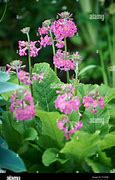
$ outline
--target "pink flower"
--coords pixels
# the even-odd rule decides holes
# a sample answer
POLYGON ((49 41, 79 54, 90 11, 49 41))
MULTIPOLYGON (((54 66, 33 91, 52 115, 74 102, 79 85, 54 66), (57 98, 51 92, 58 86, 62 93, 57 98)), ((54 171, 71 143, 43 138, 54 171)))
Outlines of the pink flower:
POLYGON ((69 121, 66 117, 62 118, 64 119, 58 120, 57 125, 60 130, 64 130, 66 128, 64 127, 65 123, 67 123, 69 121))
POLYGON ((73 126, 73 122, 72 122, 67 118, 69 117, 63 117, 62 119, 58 120, 57 125, 60 130, 63 131, 64 135, 66 139, 66 140, 70 140, 70 139, 72 135, 73 134, 77 131, 81 129, 83 127, 83 123, 80 121, 76 123, 76 121, 73 126))
POLYGON ((64 41, 59 40, 58 42, 57 40, 56 47, 60 49, 64 47, 64 41))
POLYGON ((65 95, 59 95, 56 100, 55 103, 55 107, 59 109, 59 110, 65 114, 70 114, 73 112, 71 111, 75 111, 79 110, 80 104, 79 98, 77 96, 73 98, 71 97, 72 98, 68 98, 68 94, 63 94, 65 95))
POLYGON ((103 109, 105 105, 104 100, 104 98, 102 97, 96 98, 95 96, 96 99, 91 98, 93 97, 87 96, 83 98, 83 103, 84 107, 94 114, 98 113, 97 112, 97 109, 95 108, 100 107, 102 109, 103 109))
POLYGON ((35 115, 35 111, 34 102, 30 92, 26 90, 19 90, 12 94, 11 99, 10 111, 13 112, 17 120, 31 120, 33 119, 35 115))
POLYGON ((18 77, 19 81, 26 85, 31 85, 32 83, 31 79, 30 81, 30 77, 29 73, 26 72, 22 70, 20 71, 19 71, 17 75, 18 75, 18 77))
POLYGON ((44 74, 43 73, 41 74, 34 74, 32 78, 32 81, 37 81, 42 82, 44 78, 44 74))
POLYGON ((52 32, 53 32, 56 37, 56 38, 61 40, 65 38, 74 36, 77 31, 77 29, 74 22, 72 20, 68 19, 61 19, 63 18, 60 19, 56 21, 55 20, 51 27, 52 32))
POLYGON ((57 51, 54 57, 53 58, 53 64, 54 64, 56 68, 66 71, 70 70, 74 70, 76 65, 75 66, 75 62, 74 61, 69 59, 69 53, 65 52, 62 52, 62 50, 57 50, 57 51))
POLYGON ((23 120, 21 121, 26 120, 32 120, 34 118, 35 114, 35 110, 34 106, 28 106, 23 109, 21 108, 17 108, 15 111, 15 115, 17 120, 23 120))
POLYGON ((84 107, 89 108, 93 102, 93 99, 89 96, 87 96, 83 98, 83 101, 84 107))
POLYGON ((83 123, 80 121, 78 122, 77 122, 74 128, 75 131, 79 130, 83 127, 83 123))
POLYGON ((50 37, 47 35, 43 37, 41 37, 39 43, 40 41, 40 47, 43 48, 41 47, 46 47, 48 45, 52 45, 51 37, 50 37))
POLYGON ((104 100, 103 96, 102 98, 101 96, 98 100, 99 107, 102 109, 103 109, 105 105, 104 100))
POLYGON ((44 27, 38 28, 38 33, 39 31, 40 36, 48 34, 48 28, 47 28, 43 26, 44 27))
POLYGON ((27 56, 27 54, 29 47, 30 46, 30 55, 31 57, 35 57, 38 56, 38 55, 40 48, 37 48, 36 45, 38 41, 31 41, 30 44, 31 45, 29 45, 27 41, 21 41, 17 42, 19 43, 19 55, 22 56, 27 56))

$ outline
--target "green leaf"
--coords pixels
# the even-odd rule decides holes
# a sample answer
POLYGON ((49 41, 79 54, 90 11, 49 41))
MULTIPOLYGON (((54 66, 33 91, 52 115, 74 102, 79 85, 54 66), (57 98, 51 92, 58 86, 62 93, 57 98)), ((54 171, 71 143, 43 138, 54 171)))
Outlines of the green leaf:
POLYGON ((44 150, 50 148, 58 147, 56 141, 49 136, 45 135, 41 135, 40 137, 39 135, 39 138, 37 142, 38 143, 38 147, 39 145, 41 149, 41 146, 43 150, 44 148, 44 150))
POLYGON ((87 164, 91 167, 94 173, 101 173, 110 172, 111 168, 112 168, 111 159, 112 158, 107 157, 106 153, 99 150, 99 151, 96 155, 96 156, 91 159, 87 158, 86 160, 87 164))
POLYGON ((10 148, 14 150, 15 151, 19 150, 17 149, 20 148, 22 141, 22 135, 14 128, 13 123, 15 122, 13 122, 14 120, 12 114, 13 113, 7 112, 3 112, 3 119, 2 123, 3 121, 2 130, 2 135, 3 137, 7 142, 10 148))
POLYGON ((83 124, 84 125, 82 129, 85 131, 87 131, 89 133, 93 133, 97 130, 101 131, 100 132, 100 136, 105 136, 109 131, 109 122, 110 116, 108 110, 106 108, 103 110, 98 110, 97 114, 94 117, 94 114, 93 114, 87 110, 84 113, 82 118, 83 124))
POLYGON ((70 120, 70 121, 77 122, 79 121, 80 117, 79 112, 76 112, 74 111, 69 115, 68 116, 70 120))
POLYGON ((87 159, 86 161, 87 163, 92 169, 94 173, 107 173, 108 172, 109 173, 110 172, 110 168, 103 164, 98 162, 96 162, 90 159, 87 159))
POLYGON ((30 128, 26 129, 26 130, 24 134, 24 140, 27 141, 35 140, 36 139, 38 134, 37 135, 37 131, 33 128, 30 128))
POLYGON ((57 96, 56 93, 56 88, 51 86, 54 82, 55 84, 59 83, 60 85, 61 81, 58 78, 55 73, 50 67, 48 63, 38 63, 40 64, 35 64, 34 67, 34 72, 38 74, 44 73, 42 74, 44 74, 44 78, 42 82, 39 83, 37 80, 33 85, 33 92, 35 101, 38 102, 38 103, 42 110, 49 111, 53 111, 55 110, 54 103, 55 100, 57 96))
POLYGON ((108 103, 113 99, 115 99, 115 88, 111 88, 103 84, 102 85, 97 88, 97 89, 101 95, 102 96, 104 96, 105 100, 106 105, 108 103))
POLYGON ((12 151, 4 148, 1 146, 0 147, 0 168, 6 169, 10 170, 14 172, 21 172, 26 171, 25 165, 24 164, 20 157, 12 151))
POLYGON ((114 146, 115 146, 115 132, 114 132, 107 134, 101 142, 101 144, 100 145, 102 150, 109 149, 114 146))
POLYGON ((93 68, 96 68, 98 66, 94 65, 89 65, 84 68, 79 72, 79 76, 84 73, 85 73, 89 70, 93 68))
POLYGON ((37 115, 40 119, 42 122, 42 134, 45 135, 49 136, 52 139, 57 143, 57 147, 63 147, 63 144, 64 136, 62 132, 62 131, 59 130, 57 126, 57 121, 62 118, 62 114, 61 116, 58 112, 49 112, 41 111, 37 111, 37 115))
POLYGON ((68 160, 66 159, 61 159, 59 156, 59 150, 55 148, 49 148, 43 153, 42 160, 43 164, 46 166, 48 166, 53 163, 57 161, 61 163, 62 164, 63 164, 68 160))
POLYGON ((89 94, 87 93, 94 91, 98 86, 96 83, 95 85, 89 84, 85 84, 79 83, 76 88, 77 88, 78 97, 79 96, 82 98, 87 95, 89 94))
POLYGON ((44 152, 44 153, 42 157, 42 161, 45 166, 48 166, 54 162, 57 161, 58 157, 58 152, 59 150, 55 148, 50 148, 48 149, 44 152))
POLYGON ((0 82, 0 94, 5 93, 7 92, 16 90, 21 88, 23 87, 12 83, 6 82, 0 82))
POLYGON ((85 160, 85 158, 89 157, 95 154, 99 147, 99 141, 100 143, 99 137, 99 133, 98 131, 93 134, 92 135, 85 132, 84 132, 81 131, 77 132, 75 136, 71 141, 66 143, 64 147, 60 152, 66 154, 67 157, 72 158, 78 162, 78 161, 81 162, 85 160), (77 137, 79 138, 76 138, 77 137))
POLYGON ((8 73, 0 71, 0 82, 4 82, 8 81, 10 77, 8 73))

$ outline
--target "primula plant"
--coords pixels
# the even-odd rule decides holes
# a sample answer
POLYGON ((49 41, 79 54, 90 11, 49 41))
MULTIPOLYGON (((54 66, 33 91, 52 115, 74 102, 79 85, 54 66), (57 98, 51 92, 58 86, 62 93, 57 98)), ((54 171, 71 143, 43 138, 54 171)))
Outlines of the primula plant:
POLYGON ((101 85, 95 84, 83 84, 78 77, 83 72, 79 70, 79 65, 83 62, 79 52, 69 52, 67 45, 68 39, 72 37, 78 33, 78 29, 72 18, 72 14, 67 12, 63 12, 57 15, 57 19, 55 21, 49 20, 45 20, 39 28, 36 36, 37 40, 33 41, 30 40, 30 35, 31 31, 29 27, 24 28, 20 31, 27 37, 27 41, 21 40, 18 43, 19 47, 18 52, 20 60, 15 60, 6 65, 6 72, 0 72, 0 122, 0 128, 1 142, 4 141, 8 144, 7 150, 0 145, 0 151, 4 152, 3 157, 8 151, 8 146, 10 153, 15 156, 15 163, 12 157, 8 156, 9 161, 5 158, 1 161, 0 157, 0 168, 7 169, 16 172, 21 172, 25 171, 29 172, 52 173, 65 173, 69 172, 74 173, 109 173, 114 171, 115 165, 115 158, 114 154, 115 148, 115 130, 114 119, 110 110, 111 101, 114 101, 115 97, 115 89, 102 84, 101 85), (36 63, 32 68, 32 58, 38 56, 42 48, 47 48, 47 46, 51 46, 52 54, 52 61, 54 66, 53 70, 48 63, 36 63), (66 71, 66 83, 62 82, 58 77, 58 71, 66 71), (26 67, 20 58, 24 55, 28 62, 29 71, 26 70, 26 67), (73 77, 70 76, 70 69, 73 73, 73 77), (14 162, 15 166, 7 165, 14 162))

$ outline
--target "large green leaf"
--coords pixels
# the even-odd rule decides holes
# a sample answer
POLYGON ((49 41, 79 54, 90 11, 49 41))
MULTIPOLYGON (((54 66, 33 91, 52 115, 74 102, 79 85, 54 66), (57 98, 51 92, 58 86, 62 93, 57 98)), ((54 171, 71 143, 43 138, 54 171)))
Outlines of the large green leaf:
POLYGON ((101 133, 100 134, 102 137, 106 135, 109 131, 109 122, 110 116, 108 110, 106 108, 103 110, 98 110, 97 114, 95 115, 87 110, 84 113, 82 119, 84 126, 83 125, 83 130, 84 130, 90 133, 94 133, 96 130, 100 130, 101 133))
POLYGON ((17 151, 20 146, 22 142, 22 136, 14 127, 13 123, 14 119, 13 118, 12 113, 8 112, 3 112, 3 119, 2 123, 3 121, 2 130, 2 135, 7 142, 10 148, 16 151, 17 151))
POLYGON ((54 147, 58 148, 58 146, 55 140, 50 137, 51 136, 45 135, 40 135, 38 141, 37 142, 38 146, 44 150, 48 149, 49 148, 54 148, 54 147))
POLYGON ((4 82, 8 81, 10 77, 8 73, 0 71, 0 82, 4 82))
POLYGON ((111 168, 112 168, 111 159, 112 158, 107 157, 106 153, 101 151, 99 151, 96 155, 96 156, 91 159, 87 158, 86 160, 87 164, 91 167, 94 173, 101 173, 110 172, 111 168))
POLYGON ((50 67, 48 63, 38 63, 40 64, 35 64, 34 67, 34 72, 38 74, 44 73, 42 74, 44 74, 44 78, 42 82, 39 83, 37 80, 33 85, 34 98, 37 103, 38 101, 38 103, 40 107, 41 108, 46 111, 53 111, 55 110, 54 106, 54 102, 57 96, 56 93, 56 88, 54 87, 52 87, 55 82, 55 84, 59 83, 60 85, 61 81, 58 78, 55 73, 50 67))
POLYGON ((36 130, 33 128, 29 128, 25 130, 24 135, 24 140, 27 141, 32 141, 36 139, 38 134, 36 130))
POLYGON ((0 82, 0 94, 5 93, 7 92, 16 90, 22 88, 22 86, 19 86, 19 85, 8 82, 0 82))
POLYGON ((16 154, 12 151, 4 148, 0 146, 0 168, 6 169, 10 170, 14 172, 21 172, 26 171, 26 170, 25 166, 23 162, 17 154, 16 154))
POLYGON ((99 147, 99 141, 100 143, 99 137, 99 133, 98 131, 93 134, 92 135, 82 131, 78 131, 80 132, 77 132, 75 136, 71 141, 66 143, 64 147, 60 152, 66 154, 66 156, 75 159, 73 160, 77 160, 77 162, 81 162, 85 160, 85 158, 89 157, 93 155, 98 151, 99 147))
POLYGON ((90 159, 87 159, 86 161, 87 163, 92 169, 94 173, 109 173, 111 168, 106 166, 106 165, 103 164, 98 162, 99 161, 96 162, 90 159))
POLYGON ((54 162, 57 161, 58 157, 57 154, 58 156, 58 152, 59 150, 55 148, 50 148, 48 149, 44 152, 44 153, 42 157, 42 161, 45 166, 48 166, 54 162))
POLYGON ((77 88, 77 91, 78 97, 79 95, 82 99, 85 95, 86 96, 91 92, 95 90, 98 86, 96 83, 95 85, 89 84, 85 84, 79 83, 76 88, 77 88))
POLYGON ((62 164, 63 164, 68 160, 64 159, 61 159, 59 156, 59 150, 55 148, 49 148, 43 153, 42 160, 43 164, 46 166, 48 166, 54 162, 58 161, 59 162, 62 164))
POLYGON ((62 114, 61 116, 58 112, 49 112, 41 111, 37 111, 37 115, 40 119, 42 122, 42 134, 51 137, 51 139, 52 139, 57 143, 57 147, 63 147, 63 143, 64 137, 62 132, 58 129, 57 124, 57 120, 62 118, 62 114))
POLYGON ((103 140, 102 140, 100 145, 102 150, 107 149, 109 149, 114 146, 115 148, 115 132, 113 132, 108 134, 107 134, 103 140))

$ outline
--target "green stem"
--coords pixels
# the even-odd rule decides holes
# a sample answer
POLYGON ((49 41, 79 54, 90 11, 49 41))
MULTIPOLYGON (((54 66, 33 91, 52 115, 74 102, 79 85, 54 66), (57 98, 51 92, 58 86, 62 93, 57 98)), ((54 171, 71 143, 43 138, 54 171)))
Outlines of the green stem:
POLYGON ((101 64, 101 68, 103 77, 103 80, 105 85, 108 85, 108 82, 106 73, 104 65, 104 60, 103 55, 101 49, 99 52, 101 64))
MULTIPOLYGON (((55 48, 53 36, 51 30, 49 31, 52 43, 53 56, 54 54, 54 57, 56 53, 55 48)), ((55 70, 56 76, 57 74, 57 68, 55 67, 54 66, 55 70)))
POLYGON ((106 25, 107 31, 107 36, 109 49, 110 60, 111 62, 111 66, 113 66, 113 59, 112 54, 112 50, 111 37, 110 33, 109 26, 107 18, 105 18, 106 25))
POLYGON ((75 73, 76 77, 75 77, 77 82, 78 78, 78 62, 76 62, 76 66, 75 73))
MULTIPOLYGON (((32 67, 31 63, 30 50, 30 38, 28 33, 27 32, 28 45, 28 57, 29 69, 30 79, 32 82, 32 67)), ((32 85, 31 83, 30 87, 31 93, 33 97, 33 92, 32 85)))
MULTIPOLYGON (((67 83, 69 83, 69 78, 70 80, 69 75, 69 71, 66 71, 67 83)), ((64 42, 65 48, 65 52, 67 52, 67 42, 65 37, 64 42)))
POLYGON ((112 17, 113 31, 113 51, 112 64, 113 68, 112 66, 112 84, 114 88, 115 86, 115 16, 114 13, 112 17))
POLYGON ((4 11, 1 18, 0 19, 0 23, 1 23, 6 13, 7 7, 7 1, 5 5, 4 11))
POLYGON ((24 132, 26 129, 25 120, 24 122, 23 120, 23 126, 24 132))
POLYGON ((20 81, 18 77, 18 70, 16 68, 16 73, 18 81, 18 85, 20 85, 20 81))

